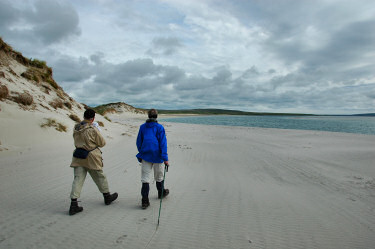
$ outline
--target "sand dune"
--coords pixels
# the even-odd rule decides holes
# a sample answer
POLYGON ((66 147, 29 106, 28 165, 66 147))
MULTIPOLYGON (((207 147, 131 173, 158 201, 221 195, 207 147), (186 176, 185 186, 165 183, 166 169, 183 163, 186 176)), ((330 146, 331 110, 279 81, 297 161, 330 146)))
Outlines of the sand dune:
POLYGON ((0 248, 341 248, 375 248, 375 169, 374 136, 325 132, 210 126, 164 123, 167 133, 171 166, 166 176, 166 185, 172 192, 163 202, 159 227, 156 231, 159 206, 156 190, 153 183, 150 194, 151 207, 145 210, 140 209, 140 168, 135 157, 136 151, 135 142, 138 126, 144 121, 140 118, 117 116, 117 121, 122 120, 123 125, 109 124, 104 131, 108 144, 103 150, 104 163, 111 190, 119 192, 119 199, 110 206, 105 206, 101 195, 88 175, 81 197, 83 212, 73 216, 68 215, 70 189, 73 178, 73 172, 69 165, 73 148, 71 132, 46 142, 26 147, 16 152, 2 151, 0 155, 0 248))

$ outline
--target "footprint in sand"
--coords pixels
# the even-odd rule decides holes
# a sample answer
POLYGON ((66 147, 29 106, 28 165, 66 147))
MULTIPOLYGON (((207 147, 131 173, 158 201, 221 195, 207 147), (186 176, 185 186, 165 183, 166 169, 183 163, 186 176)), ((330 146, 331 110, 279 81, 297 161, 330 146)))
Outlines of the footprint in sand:
POLYGON ((118 239, 117 237, 116 243, 119 244, 123 243, 123 242, 127 236, 128 235, 124 235, 120 236, 118 239))
POLYGON ((137 224, 141 224, 147 221, 147 218, 141 218, 143 219, 139 219, 137 223, 137 224))

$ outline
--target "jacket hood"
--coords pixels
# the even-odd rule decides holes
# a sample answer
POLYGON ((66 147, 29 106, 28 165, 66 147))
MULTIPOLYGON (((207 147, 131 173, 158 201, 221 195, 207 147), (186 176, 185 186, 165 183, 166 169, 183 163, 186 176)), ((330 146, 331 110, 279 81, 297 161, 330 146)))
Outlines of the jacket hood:
POLYGON ((146 122, 146 127, 149 127, 147 128, 151 127, 156 126, 158 123, 156 119, 148 119, 146 122))

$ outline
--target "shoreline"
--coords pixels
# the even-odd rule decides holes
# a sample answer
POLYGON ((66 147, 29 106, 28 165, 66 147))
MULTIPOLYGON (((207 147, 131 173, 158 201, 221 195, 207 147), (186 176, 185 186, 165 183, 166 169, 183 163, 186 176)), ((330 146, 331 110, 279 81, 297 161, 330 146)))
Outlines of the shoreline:
MULTIPOLYGON (((252 121, 244 119, 229 119, 233 116, 238 118, 242 118, 242 116, 230 115, 198 115, 190 116, 182 115, 180 116, 166 116, 162 118, 161 122, 181 124, 181 123, 188 124, 194 124, 218 126, 243 127, 274 129, 290 130, 313 131, 319 131, 339 133, 359 134, 366 135, 375 135, 375 131, 371 125, 373 123, 365 123, 367 126, 367 130, 360 130, 364 127, 353 127, 362 124, 354 124, 348 123, 347 119, 343 120, 333 120, 331 124, 326 122, 330 120, 321 120, 326 123, 320 127, 315 123, 316 119, 322 118, 326 118, 326 116, 319 116, 291 119, 278 119, 272 120, 275 117, 270 117, 271 121, 266 117, 256 121, 257 124, 250 125, 252 121), (223 120, 212 118, 210 117, 224 117, 231 117, 223 120), (183 118, 189 118, 194 118, 190 120, 183 120, 183 118), (278 122, 283 122, 283 125, 278 125, 278 122), (193 119, 196 117, 202 118, 204 119, 193 119), (182 121, 177 120, 182 117, 182 121), (338 129, 333 127, 341 127, 338 129), (238 122, 234 124, 233 122, 238 122)), ((351 122, 362 119, 363 117, 354 116, 349 118, 351 122)))

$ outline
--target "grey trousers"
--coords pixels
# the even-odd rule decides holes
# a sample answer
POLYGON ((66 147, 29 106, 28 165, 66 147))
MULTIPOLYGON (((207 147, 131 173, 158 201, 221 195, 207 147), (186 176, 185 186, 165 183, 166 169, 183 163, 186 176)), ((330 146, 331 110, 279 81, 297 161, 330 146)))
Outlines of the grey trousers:
POLYGON ((88 171, 89 173, 96 184, 98 188, 101 193, 108 193, 109 191, 108 183, 107 179, 102 170, 91 170, 84 167, 74 167, 74 178, 72 186, 72 190, 70 196, 71 199, 76 199, 80 197, 80 195, 87 173, 88 171))
POLYGON ((154 170, 154 178, 156 182, 161 182, 163 179, 163 164, 161 163, 153 163, 143 160, 142 159, 141 170, 141 182, 144 183, 150 183, 151 179, 152 169, 154 170))

